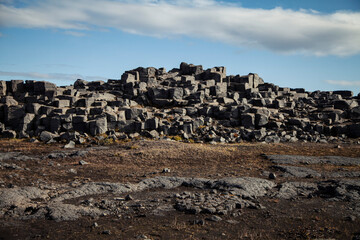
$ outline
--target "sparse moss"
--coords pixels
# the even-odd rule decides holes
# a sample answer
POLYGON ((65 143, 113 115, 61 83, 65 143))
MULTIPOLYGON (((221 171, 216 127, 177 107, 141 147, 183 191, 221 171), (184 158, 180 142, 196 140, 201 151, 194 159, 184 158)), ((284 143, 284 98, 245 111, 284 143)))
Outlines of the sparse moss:
POLYGON ((137 145, 133 145, 129 148, 134 150, 136 149, 139 149, 139 146, 137 145))
POLYGON ((12 138, 7 138, 6 140, 10 141, 11 142, 22 142, 26 139, 12 138))
POLYGON ((105 133, 101 134, 99 134, 96 136, 107 138, 109 136, 105 133))
POLYGON ((98 144, 103 145, 110 145, 114 144, 114 139, 112 138, 105 138, 107 139, 100 140, 99 139, 98 144))
POLYGON ((114 156, 117 157, 121 156, 121 152, 116 152, 115 151, 114 156))
POLYGON ((178 135, 174 136, 171 138, 176 141, 181 141, 182 139, 182 137, 178 135))

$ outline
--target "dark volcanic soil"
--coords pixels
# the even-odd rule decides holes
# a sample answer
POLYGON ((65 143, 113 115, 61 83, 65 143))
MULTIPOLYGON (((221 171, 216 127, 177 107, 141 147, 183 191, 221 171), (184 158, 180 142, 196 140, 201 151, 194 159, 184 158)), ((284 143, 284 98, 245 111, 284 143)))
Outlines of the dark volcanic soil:
MULTIPOLYGON (((317 164, 298 164, 297 166, 308 168, 317 171, 321 176, 309 176, 302 178, 286 174, 272 167, 274 163, 267 159, 265 155, 341 156, 356 158, 360 158, 360 146, 353 144, 325 144, 303 143, 270 144, 250 143, 214 145, 204 144, 192 144, 169 141, 156 141, 140 140, 129 142, 119 142, 113 145, 103 146, 80 146, 74 149, 64 149, 58 144, 51 145, 15 140, 0 140, 0 186, 3 191, 31 186, 41 189, 50 189, 52 195, 48 200, 32 199, 35 205, 20 213, 16 211, 20 206, 7 207, 1 210, 0 219, 0 239, 167 239, 360 239, 360 202, 354 201, 360 193, 360 189, 352 188, 353 198, 322 197, 318 195, 298 195, 289 199, 279 198, 269 194, 251 200, 262 206, 254 209, 248 207, 234 210, 224 215, 216 215, 222 220, 214 221, 210 220, 215 214, 205 213, 192 214, 175 210, 176 194, 187 192, 195 194, 213 194, 211 189, 203 189, 182 186, 170 189, 159 188, 147 189, 130 193, 132 198, 123 201, 127 194, 106 193, 87 195, 62 201, 66 204, 84 205, 84 201, 91 199, 94 205, 103 209, 108 209, 110 213, 93 216, 83 216, 74 220, 55 220, 46 213, 42 217, 26 218, 22 216, 35 216, 41 205, 46 212, 47 202, 70 189, 94 182, 127 183, 137 183, 145 179, 160 177, 176 177, 203 178, 216 180, 228 177, 236 178, 249 177, 268 179, 269 173, 275 173, 277 177, 271 181, 279 186, 286 182, 298 182, 315 183, 330 180, 339 181, 327 176, 338 172, 355 173, 360 172, 360 164, 345 165, 317 164), (121 202, 110 210, 106 201, 121 198, 121 202), (163 168, 169 168, 171 172, 163 173, 163 168), (86 161, 85 165, 78 164, 81 160, 86 161), (10 157, 5 153, 12 153, 10 157)), ((346 179, 360 182, 360 177, 355 175, 346 179)), ((233 196, 231 192, 225 191, 218 194, 233 196)), ((270 191, 276 191, 277 187, 270 191)))

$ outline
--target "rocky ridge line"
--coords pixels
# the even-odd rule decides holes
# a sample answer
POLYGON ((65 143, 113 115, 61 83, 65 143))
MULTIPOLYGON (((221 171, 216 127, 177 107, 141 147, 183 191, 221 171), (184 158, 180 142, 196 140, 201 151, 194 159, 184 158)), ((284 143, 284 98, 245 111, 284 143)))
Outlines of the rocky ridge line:
POLYGON ((64 140, 73 143, 83 143, 89 141, 89 136, 97 136, 97 140, 110 141, 141 136, 152 138, 159 138, 163 136, 173 136, 177 139, 199 142, 226 142, 231 143, 243 141, 288 142, 305 141, 318 142, 339 141, 360 137, 360 116, 359 95, 354 97, 352 91, 319 91, 309 92, 299 88, 295 89, 280 87, 270 83, 266 83, 256 74, 226 76, 226 67, 216 67, 205 70, 199 65, 181 63, 180 68, 175 68, 168 72, 163 68, 141 67, 125 72, 119 80, 97 81, 89 82, 79 79, 73 85, 58 87, 52 83, 43 81, 23 80, 0 81, 0 134, 7 138, 27 138, 37 137, 45 142, 64 140))

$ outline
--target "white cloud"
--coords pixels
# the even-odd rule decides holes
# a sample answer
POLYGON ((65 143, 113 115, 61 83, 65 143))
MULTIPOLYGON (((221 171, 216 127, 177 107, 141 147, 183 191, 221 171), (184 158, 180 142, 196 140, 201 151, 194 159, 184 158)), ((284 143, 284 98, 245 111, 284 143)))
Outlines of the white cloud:
POLYGON ((69 64, 59 63, 49 63, 47 64, 39 64, 35 66, 37 66, 49 68, 77 68, 77 66, 69 64))
POLYGON ((86 36, 86 34, 81 32, 71 31, 65 31, 64 33, 68 35, 74 36, 77 37, 81 37, 86 36))
POLYGON ((47 73, 49 74, 34 72, 14 72, 0 71, 0 76, 11 77, 39 80, 39 79, 44 80, 67 80, 74 81, 77 79, 83 79, 91 81, 94 80, 107 80, 107 78, 98 76, 85 76, 78 74, 74 74, 54 73, 47 73))
POLYGON ((337 80, 326 80, 325 82, 329 84, 334 85, 346 87, 359 87, 360 85, 360 81, 353 81, 337 80))
POLYGON ((85 30, 94 28, 114 28, 131 33, 159 37, 187 36, 217 41, 243 47, 262 49, 288 54, 296 53, 319 56, 330 55, 344 56, 360 54, 360 12, 337 12, 329 14, 321 14, 312 10, 302 10, 296 11, 279 8, 269 10, 261 9, 250 9, 211 0, 95 0, 64 0, 60 1, 44 0, 27 7, 19 8, 9 5, 0 4, 0 26, 11 27, 44 28, 52 28, 63 29, 76 34, 73 30, 85 30))

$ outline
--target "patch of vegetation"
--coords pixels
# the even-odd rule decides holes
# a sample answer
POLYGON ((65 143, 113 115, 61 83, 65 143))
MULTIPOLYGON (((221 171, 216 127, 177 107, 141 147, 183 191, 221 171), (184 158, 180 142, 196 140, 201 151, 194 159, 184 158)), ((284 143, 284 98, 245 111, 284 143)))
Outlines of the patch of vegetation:
POLYGON ((178 135, 174 136, 170 138, 176 141, 182 141, 182 137, 178 135))
POLYGON ((113 138, 104 138, 106 139, 99 140, 98 143, 100 145, 111 145, 115 143, 115 142, 113 138))

